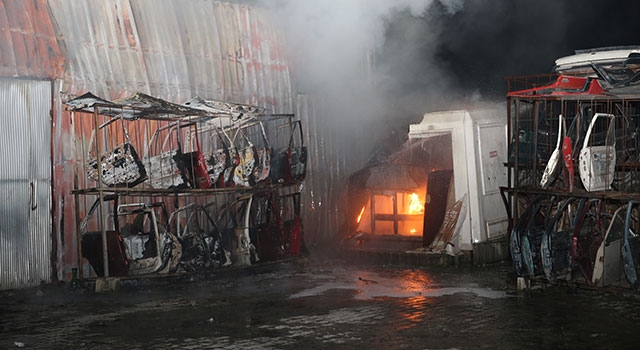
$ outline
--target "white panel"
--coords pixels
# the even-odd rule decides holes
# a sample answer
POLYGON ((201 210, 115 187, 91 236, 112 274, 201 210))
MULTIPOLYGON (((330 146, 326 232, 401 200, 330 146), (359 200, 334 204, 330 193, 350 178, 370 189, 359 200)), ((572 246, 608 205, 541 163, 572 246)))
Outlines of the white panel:
POLYGON ((506 169, 503 164, 506 158, 505 151, 506 151, 505 140, 505 132, 504 125, 500 124, 493 124, 491 125, 482 125, 478 126, 479 152, 478 156, 480 161, 482 190, 484 195, 495 193, 499 193, 499 186, 506 186, 506 169))

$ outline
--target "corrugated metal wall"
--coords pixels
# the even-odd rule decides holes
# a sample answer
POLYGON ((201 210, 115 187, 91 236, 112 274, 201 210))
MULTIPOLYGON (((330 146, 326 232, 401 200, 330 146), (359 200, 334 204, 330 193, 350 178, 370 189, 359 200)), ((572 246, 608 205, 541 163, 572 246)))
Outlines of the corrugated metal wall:
POLYGON ((275 112, 293 112, 294 95, 288 61, 281 46, 282 36, 269 21, 268 12, 259 8, 207 0, 194 1, 172 0, 116 0, 110 1, 58 0, 48 2, 68 61, 63 92, 76 94, 88 91, 108 99, 115 99, 139 91, 177 103, 185 102, 195 96, 258 105, 269 108, 275 112))
POLYGON ((0 0, 0 76, 11 77, 25 76, 30 77, 53 78, 62 76, 64 57, 57 44, 56 39, 47 6, 47 0, 0 0))
MULTIPOLYGON (((109 99, 117 99, 139 91, 171 101, 180 103, 195 96, 258 105, 277 113, 297 113, 303 120, 310 153, 310 172, 304 185, 306 217, 314 220, 305 223, 306 236, 313 240, 331 235, 328 229, 337 227, 338 216, 332 202, 338 198, 339 184, 347 174, 344 170, 349 158, 348 150, 335 150, 322 113, 317 110, 318 103, 305 103, 299 108, 283 35, 267 10, 257 7, 211 0, 112 0, 106 1, 84 0, 0 0, 0 77, 30 77, 55 79, 52 155, 53 169, 53 224, 48 227, 57 235, 46 247, 55 247, 57 278, 67 279, 78 262, 77 254, 75 201, 73 196, 74 142, 70 114, 63 109, 62 99, 89 91, 109 99)), ((4 242, 13 236, 2 233, 2 252, 15 251, 15 243, 4 242)), ((9 214, 27 205, 14 200, 12 205, 4 205, 3 210, 9 214)), ((5 227, 16 227, 14 215, 3 215, 5 227)), ((37 190, 47 188, 38 181, 37 190)), ((13 101, 3 108, 15 108, 13 101)), ((21 186, 10 191, 26 191, 21 186)), ((80 217, 86 208, 79 207, 80 217)))
POLYGON ((350 128, 346 126, 338 130, 329 117, 332 112, 331 104, 326 99, 316 96, 298 95, 296 113, 302 121, 305 143, 308 148, 307 176, 303 184, 302 196, 305 239, 308 244, 326 241, 334 238, 344 228, 344 213, 348 212, 348 199, 345 192, 349 176, 362 166, 361 154, 369 154, 370 150, 360 149, 361 145, 357 142, 349 143, 345 140, 366 140, 372 137, 372 130, 362 127, 350 128))
POLYGON ((0 130, 0 187, 0 290, 30 286, 51 281, 51 256, 52 252, 51 225, 51 153, 50 149, 51 129, 49 113, 51 106, 51 82, 0 78, 0 119, 2 123, 0 130))

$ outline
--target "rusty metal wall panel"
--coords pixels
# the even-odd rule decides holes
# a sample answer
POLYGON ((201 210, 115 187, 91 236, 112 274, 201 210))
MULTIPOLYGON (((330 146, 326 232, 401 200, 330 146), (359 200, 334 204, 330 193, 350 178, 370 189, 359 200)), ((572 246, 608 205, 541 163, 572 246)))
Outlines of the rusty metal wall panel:
MULTIPOLYGON (((162 0, 158 1, 131 1, 131 5, 134 15, 139 38, 142 48, 142 58, 145 63, 146 73, 149 78, 150 90, 154 96, 159 96, 173 102, 183 102, 191 98, 189 75, 185 57, 182 39, 189 39, 181 31, 179 26, 180 18, 174 9, 179 10, 172 1, 162 0)), ((187 20, 198 21, 198 18, 190 18, 187 20)), ((188 6, 194 2, 186 3, 181 6, 188 6)))
POLYGON ((30 286, 51 281, 51 177, 50 148, 51 132, 49 112, 51 105, 51 83, 47 81, 0 79, 0 117, 3 121, 3 127, 0 131, 0 161, 4 166, 0 168, 0 290, 30 286))
POLYGON ((259 105, 277 112, 293 112, 294 97, 288 59, 284 53, 283 35, 270 20, 268 11, 260 8, 208 0, 192 1, 170 0, 116 0, 110 1, 59 0, 48 2, 64 46, 68 64, 63 91, 74 94, 89 91, 108 99, 116 99, 139 91, 171 101, 181 103, 195 96, 259 105))
POLYGON ((21 76, 47 78, 62 77, 64 58, 58 46, 55 33, 47 7, 47 0, 25 0, 21 1, 11 0, 0 0, 0 76, 11 77, 21 76))
POLYGON ((144 61, 141 57, 142 52, 132 11, 128 0, 100 1, 49 1, 49 7, 63 45, 67 62, 63 89, 69 93, 92 91, 98 95, 110 98, 123 97, 134 91, 149 92, 147 76, 145 70, 144 61))

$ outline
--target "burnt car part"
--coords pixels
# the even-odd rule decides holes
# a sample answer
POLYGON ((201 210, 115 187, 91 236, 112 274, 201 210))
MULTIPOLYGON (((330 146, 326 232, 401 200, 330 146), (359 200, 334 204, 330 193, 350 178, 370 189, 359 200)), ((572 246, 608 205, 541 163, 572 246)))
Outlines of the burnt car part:
POLYGON ((127 255, 130 265, 129 273, 133 275, 156 273, 169 273, 175 271, 182 256, 182 247, 176 236, 166 230, 166 226, 161 223, 154 208, 165 209, 161 203, 155 204, 135 203, 119 205, 117 211, 116 220, 126 222, 119 230, 127 248, 127 255), (135 219, 130 220, 131 216, 135 219))
POLYGON ((116 117, 98 127, 98 131, 93 130, 90 139, 88 147, 89 150, 87 168, 87 176, 90 180, 98 182, 100 178, 103 183, 110 187, 120 186, 121 187, 132 187, 147 180, 147 172, 130 139, 124 120, 120 117, 116 117), (94 153, 97 150, 96 133, 101 131, 103 128, 118 120, 122 121, 122 130, 125 138, 125 142, 101 153, 99 158, 101 163, 100 166, 101 174, 98 173, 98 160, 94 153))
MULTIPOLYGON (((111 225, 112 229, 107 230, 109 271, 111 276, 120 276, 156 273, 169 273, 175 271, 182 254, 182 248, 177 238, 166 231, 165 226, 160 222, 153 208, 163 208, 163 204, 156 204, 148 205, 143 203, 118 205, 117 195, 104 197, 109 202, 118 209, 108 216, 112 219, 111 225), (121 219, 125 225, 120 225, 121 219)), ((87 232, 88 222, 101 202, 98 198, 94 203, 81 224, 82 244, 83 257, 87 259, 98 276, 104 276, 104 268, 103 264, 101 231, 93 232, 87 232)))
POLYGON ((301 121, 296 121, 280 126, 279 129, 287 130, 289 134, 288 146, 275 150, 275 154, 272 158, 271 176, 273 183, 294 183, 304 180, 306 174, 307 158, 307 149, 304 143, 304 139, 302 133, 301 121))
POLYGON ((155 131, 149 142, 149 153, 145 154, 144 161, 149 169, 149 180, 151 187, 159 189, 178 188, 209 188, 211 185, 204 157, 200 149, 196 122, 182 123, 178 121, 159 128, 155 131), (189 139, 190 150, 186 152, 182 141, 182 128, 194 128, 195 132, 188 135, 195 135, 189 139), (166 132, 164 139, 159 146, 160 135, 166 132))
MULTIPOLYGON (((96 210, 101 204, 100 200, 98 199, 93 203, 82 222, 80 228, 82 257, 87 259, 97 276, 104 277, 103 243, 101 230, 93 231, 88 231, 87 229, 90 218, 93 216, 96 210)), ((126 248, 122 237, 117 230, 112 230, 106 229, 107 243, 108 269, 110 276, 124 276, 128 275, 129 269, 129 262, 126 256, 126 248)), ((117 206, 117 196, 105 196, 102 203, 113 201, 117 206)))
POLYGON ((192 204, 181 207, 172 212, 169 221, 169 227, 175 227, 176 234, 182 245, 182 258, 180 262, 180 268, 187 272, 191 272, 205 269, 222 266, 224 262, 224 253, 222 250, 222 237, 221 232, 212 216, 204 206, 192 204), (181 225, 181 216, 183 213, 186 217, 185 225, 181 225))

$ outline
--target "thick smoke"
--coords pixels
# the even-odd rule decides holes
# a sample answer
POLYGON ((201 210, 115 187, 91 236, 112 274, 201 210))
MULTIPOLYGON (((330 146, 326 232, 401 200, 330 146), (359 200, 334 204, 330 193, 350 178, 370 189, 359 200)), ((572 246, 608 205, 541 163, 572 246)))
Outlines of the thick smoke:
POLYGON ((316 211, 316 203, 329 203, 331 214, 316 214, 318 221, 306 227, 316 227, 319 236, 332 231, 334 203, 345 201, 338 199, 337 188, 346 182, 344 178, 362 167, 373 155, 389 153, 400 146, 407 134, 409 124, 420 122, 424 113, 441 110, 469 109, 504 103, 506 99, 506 76, 550 73, 556 58, 572 54, 574 50, 597 47, 640 44, 634 25, 640 2, 614 0, 450 0, 255 0, 263 6, 271 9, 286 32, 289 55, 293 59, 298 92, 324 100, 310 127, 310 133, 316 133, 313 160, 323 162, 313 177, 320 185, 310 187, 314 197, 309 207, 316 211))
MULTIPOLYGON (((264 0, 263 5, 272 9, 285 29, 289 53, 295 63, 294 70, 298 91, 311 96, 320 96, 328 102, 324 107, 323 118, 332 121, 338 133, 355 133, 357 129, 367 128, 366 141, 372 147, 381 139, 385 139, 393 130, 406 135, 408 115, 414 119, 424 113, 425 97, 437 92, 437 96, 443 96, 443 91, 449 90, 448 76, 429 48, 436 47, 440 36, 440 29, 431 26, 432 18, 452 16, 463 10, 463 0, 353 0, 335 1, 291 0, 275 2, 264 0), (431 90, 420 93, 400 80, 405 76, 396 77, 392 67, 396 64, 403 65, 411 79, 437 80, 431 90), (415 97, 420 107, 405 108, 405 103, 415 97), (399 39, 392 42, 387 39, 392 31, 399 39)), ((364 147, 363 152, 369 152, 371 147, 364 147)), ((358 141, 351 137, 349 142, 358 141)))
POLYGON ((506 85, 504 80, 506 76, 549 73, 556 58, 572 54, 574 50, 595 47, 638 44, 633 26, 639 5, 632 1, 528 0, 291 0, 270 1, 262 0, 263 6, 272 8, 286 31, 291 56, 294 61, 298 90, 308 94, 325 96, 335 109, 326 117, 336 119, 338 129, 356 127, 364 122, 400 128, 399 132, 406 132, 406 125, 420 120, 423 113, 435 110, 471 108, 480 102, 505 101, 506 85))

